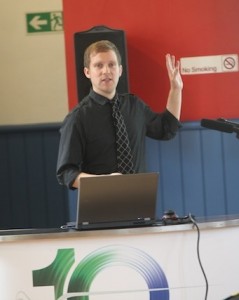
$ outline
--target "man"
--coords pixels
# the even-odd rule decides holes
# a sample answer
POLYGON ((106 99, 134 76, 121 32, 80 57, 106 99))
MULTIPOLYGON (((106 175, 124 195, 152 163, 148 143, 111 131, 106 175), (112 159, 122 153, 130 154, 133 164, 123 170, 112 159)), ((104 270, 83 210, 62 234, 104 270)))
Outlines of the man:
POLYGON ((170 84, 170 89, 165 111, 159 114, 152 111, 141 99, 134 95, 130 94, 118 94, 116 90, 117 85, 122 72, 121 57, 119 52, 115 45, 109 41, 104 40, 91 44, 86 50, 84 56, 84 72, 86 77, 91 81, 92 87, 90 93, 66 117, 60 130, 61 134, 57 166, 57 177, 60 184, 63 184, 72 189, 78 188, 81 177, 124 173, 119 168, 117 147, 115 121, 112 115, 113 103, 117 102, 126 127, 131 155, 132 159, 133 171, 137 173, 146 171, 145 164, 145 136, 161 140, 167 140, 174 137, 180 125, 179 121, 181 109, 182 93, 183 85, 179 70, 179 62, 175 62, 175 57, 168 54, 166 56, 166 63, 170 84))

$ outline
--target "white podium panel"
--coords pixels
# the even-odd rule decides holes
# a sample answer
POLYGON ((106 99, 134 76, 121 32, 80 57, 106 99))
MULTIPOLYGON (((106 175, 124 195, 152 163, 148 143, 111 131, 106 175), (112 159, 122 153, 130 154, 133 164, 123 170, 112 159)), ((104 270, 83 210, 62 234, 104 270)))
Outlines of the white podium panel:
MULTIPOLYGON (((137 229, 105 230, 81 232, 46 233, 11 235, 0 235, 0 287, 1 299, 8 300, 63 300, 67 299, 76 300, 160 300, 185 300, 189 299, 200 300, 205 299, 205 280, 197 256, 197 232, 192 225, 178 225, 174 226, 149 227, 137 229)), ((213 300, 223 299, 239 290, 238 280, 239 276, 239 225, 225 226, 219 222, 200 224, 201 231, 200 246, 201 259, 209 284, 208 299, 213 300)))

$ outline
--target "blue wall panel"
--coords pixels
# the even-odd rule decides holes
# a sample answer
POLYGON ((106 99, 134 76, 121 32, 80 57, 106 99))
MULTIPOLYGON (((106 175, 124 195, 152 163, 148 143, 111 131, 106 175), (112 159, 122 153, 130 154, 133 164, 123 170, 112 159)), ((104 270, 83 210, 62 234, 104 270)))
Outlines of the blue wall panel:
POLYGON ((224 164, 222 144, 223 137, 221 133, 213 131, 207 130, 202 132, 202 154, 203 162, 202 160, 203 168, 204 187, 205 193, 205 197, 204 201, 206 206, 206 210, 205 213, 207 216, 225 214, 225 193, 224 170, 224 164))
POLYGON ((185 123, 174 140, 168 141, 153 141, 147 138, 147 159, 149 170, 158 171, 160 175, 159 190, 157 212, 158 216, 162 215, 165 210, 170 208, 176 211, 179 216, 187 215, 189 212, 197 216, 215 216, 227 214, 239 214, 239 198, 237 190, 239 182, 237 178, 237 173, 239 169, 239 141, 234 134, 229 134, 202 128, 199 123, 185 123))
POLYGON ((13 227, 17 227, 19 223, 22 224, 22 227, 26 227, 28 225, 29 205, 27 194, 28 187, 24 182, 27 177, 27 172, 25 163, 26 159, 26 155, 24 139, 22 134, 12 134, 10 139, 8 139, 8 148, 10 159, 7 171, 8 177, 10 180, 9 185, 10 191, 10 199, 12 212, 11 216, 12 220, 11 220, 13 227))
POLYGON ((28 186, 27 184, 28 199, 30 199, 29 208, 29 220, 33 227, 41 227, 42 224, 47 224, 47 197, 45 180, 46 176, 45 167, 45 159, 43 149, 42 137, 42 133, 38 134, 30 132, 26 134, 24 138, 26 146, 26 158, 25 156, 27 174, 27 178, 28 186))
MULTIPOLYGON (((172 140, 168 141, 164 141, 160 142, 160 166, 159 170, 161 179, 160 185, 162 189, 162 196, 161 200, 163 204, 163 210, 173 209, 180 213, 182 212, 184 204, 183 201, 182 178, 181 173, 181 160, 180 141, 179 134, 178 136, 172 140)), ((158 215, 161 216, 162 212, 158 211, 158 215)))
POLYGON ((63 223, 61 225, 65 224, 64 221, 69 215, 68 201, 65 201, 67 193, 65 187, 59 185, 56 179, 56 163, 58 154, 59 136, 54 130, 49 132, 44 132, 43 136, 43 140, 44 148, 43 150, 45 163, 45 186, 46 190, 47 212, 47 216, 48 218, 47 223, 49 227, 53 227, 56 222, 56 218, 63 223), (51 151, 47 150, 51 149, 51 151), (55 187, 54 189, 51 187, 55 187))
POLYGON ((235 138, 234 136, 229 134, 225 134, 223 141, 223 148, 224 170, 224 174, 223 174, 225 178, 224 182, 225 186, 225 202, 226 212, 229 214, 237 214, 239 211, 239 139, 235 138))
POLYGON ((47 228, 58 227, 66 222, 69 218, 68 205, 68 195, 66 189, 58 184, 55 174, 59 139, 59 124, 55 125, 52 124, 44 125, 8 126, 0 127, 0 224, 0 229, 17 228, 47 228))
POLYGON ((201 145, 200 132, 196 132, 191 130, 180 131, 181 141, 181 160, 182 174, 183 198, 184 202, 183 211, 180 212, 181 216, 190 213, 194 214, 196 210, 200 215, 205 215, 205 204, 203 200, 204 198, 203 180, 202 171, 203 171, 202 166, 201 145))
POLYGON ((9 153, 8 148, 8 140, 6 135, 4 134, 0 134, 0 208, 1 224, 4 224, 7 229, 12 223, 12 216, 11 211, 12 213, 11 196, 11 189, 9 189, 10 179, 9 172, 8 172, 10 161, 9 153))

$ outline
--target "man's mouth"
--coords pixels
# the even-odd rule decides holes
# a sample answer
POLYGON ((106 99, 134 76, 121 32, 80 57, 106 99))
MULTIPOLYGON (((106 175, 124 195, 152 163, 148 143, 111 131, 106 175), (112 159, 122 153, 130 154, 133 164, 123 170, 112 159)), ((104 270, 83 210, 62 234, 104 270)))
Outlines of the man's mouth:
POLYGON ((108 82, 112 80, 111 78, 103 78, 102 81, 104 82, 108 82))

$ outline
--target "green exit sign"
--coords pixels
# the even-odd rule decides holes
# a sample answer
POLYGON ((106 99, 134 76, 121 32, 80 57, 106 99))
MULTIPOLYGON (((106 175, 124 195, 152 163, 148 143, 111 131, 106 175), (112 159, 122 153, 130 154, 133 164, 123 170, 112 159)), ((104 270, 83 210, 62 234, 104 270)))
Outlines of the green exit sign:
POLYGON ((46 32, 50 32, 63 31, 63 13, 60 11, 54 11, 56 12, 51 12, 31 13, 26 13, 27 31, 29 33, 46 32))

